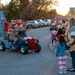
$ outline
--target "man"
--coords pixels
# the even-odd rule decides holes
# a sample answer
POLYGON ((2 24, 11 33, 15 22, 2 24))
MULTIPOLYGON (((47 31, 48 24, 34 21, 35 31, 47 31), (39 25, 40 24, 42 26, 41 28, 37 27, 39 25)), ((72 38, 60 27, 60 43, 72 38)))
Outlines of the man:
POLYGON ((6 20, 4 23, 4 28, 5 36, 7 39, 11 31, 11 29, 8 22, 6 20))
POLYGON ((22 26, 22 24, 18 22, 17 23, 13 25, 13 30, 9 36, 9 38, 12 42, 13 41, 12 49, 13 47, 14 49, 14 45, 17 41, 19 37, 19 32, 26 32, 26 28, 22 26))
POLYGON ((9 37, 10 40, 14 42, 13 43, 12 48, 16 49, 14 47, 15 42, 17 42, 18 38, 18 25, 16 24, 14 24, 13 27, 14 28, 10 34, 9 37))

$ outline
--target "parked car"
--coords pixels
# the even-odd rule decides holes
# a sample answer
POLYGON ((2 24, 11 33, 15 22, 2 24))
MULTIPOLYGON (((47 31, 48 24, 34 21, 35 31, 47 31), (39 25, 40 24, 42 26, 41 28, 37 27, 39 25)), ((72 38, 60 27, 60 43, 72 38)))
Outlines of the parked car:
POLYGON ((46 26, 49 26, 51 22, 51 20, 49 19, 45 19, 42 21, 44 21, 46 26))
POLYGON ((35 20, 39 23, 39 27, 41 27, 45 26, 45 22, 41 19, 37 19, 39 20, 35 20))
POLYGON ((26 25, 27 28, 38 28, 38 24, 39 25, 37 21, 35 20, 31 21, 28 21, 26 25))

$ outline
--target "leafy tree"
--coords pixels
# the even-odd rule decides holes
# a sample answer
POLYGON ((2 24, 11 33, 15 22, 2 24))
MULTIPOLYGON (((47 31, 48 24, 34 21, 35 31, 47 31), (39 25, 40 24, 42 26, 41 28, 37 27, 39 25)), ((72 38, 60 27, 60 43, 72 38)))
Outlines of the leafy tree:
POLYGON ((8 4, 6 9, 7 13, 6 14, 7 20, 15 19, 19 19, 20 18, 20 14, 23 10, 24 6, 25 8, 26 6, 27 5, 29 0, 11 0, 9 4, 8 4))
POLYGON ((36 13, 37 16, 41 10, 43 10, 47 12, 49 12, 49 10, 52 10, 53 6, 53 5, 57 5, 58 4, 56 0, 32 0, 32 4, 35 8, 37 12, 36 13))
POLYGON ((37 19, 42 18, 40 19, 48 18, 52 18, 52 17, 57 15, 56 10, 53 10, 53 5, 57 5, 57 3, 58 5, 57 0, 11 0, 9 4, 4 6, 2 5, 0 8, 2 10, 6 10, 6 14, 5 14, 8 21, 10 21, 12 19, 16 19, 29 20, 37 19))
POLYGON ((57 14, 55 10, 54 11, 52 10, 53 5, 56 5, 57 3, 56 0, 32 0, 31 3, 23 10, 23 12, 21 13, 21 17, 23 20, 32 20, 32 19, 39 19, 39 18, 44 19, 44 18, 50 18, 50 16, 56 15, 57 14), (53 12, 53 13, 50 13, 50 12, 53 12), (54 13, 55 12, 55 13, 54 13))
POLYGON ((5 10, 6 4, 5 7, 2 3, 1 5, 1 0, 0 1, 0 10, 5 10))
POLYGON ((57 16, 56 10, 54 9, 49 12, 50 16, 50 18, 55 18, 53 17, 57 16))

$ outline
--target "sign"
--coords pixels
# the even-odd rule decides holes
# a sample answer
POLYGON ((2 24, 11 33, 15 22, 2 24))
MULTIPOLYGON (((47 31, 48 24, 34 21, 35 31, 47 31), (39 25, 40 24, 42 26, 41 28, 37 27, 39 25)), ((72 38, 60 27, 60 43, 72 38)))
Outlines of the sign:
POLYGON ((73 8, 70 8, 70 14, 75 14, 75 7, 71 7, 73 8))

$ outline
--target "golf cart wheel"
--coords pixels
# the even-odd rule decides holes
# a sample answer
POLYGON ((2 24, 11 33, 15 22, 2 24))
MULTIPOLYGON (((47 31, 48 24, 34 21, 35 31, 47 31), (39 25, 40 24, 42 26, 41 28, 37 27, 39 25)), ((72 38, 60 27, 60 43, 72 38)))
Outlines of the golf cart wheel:
POLYGON ((23 54, 27 54, 28 52, 28 46, 24 45, 21 45, 20 50, 21 53, 23 54))
POLYGON ((35 44, 36 48, 34 51, 37 53, 41 51, 41 46, 39 44, 35 44))
POLYGON ((5 51, 5 47, 4 43, 0 42, 0 51, 5 51))

